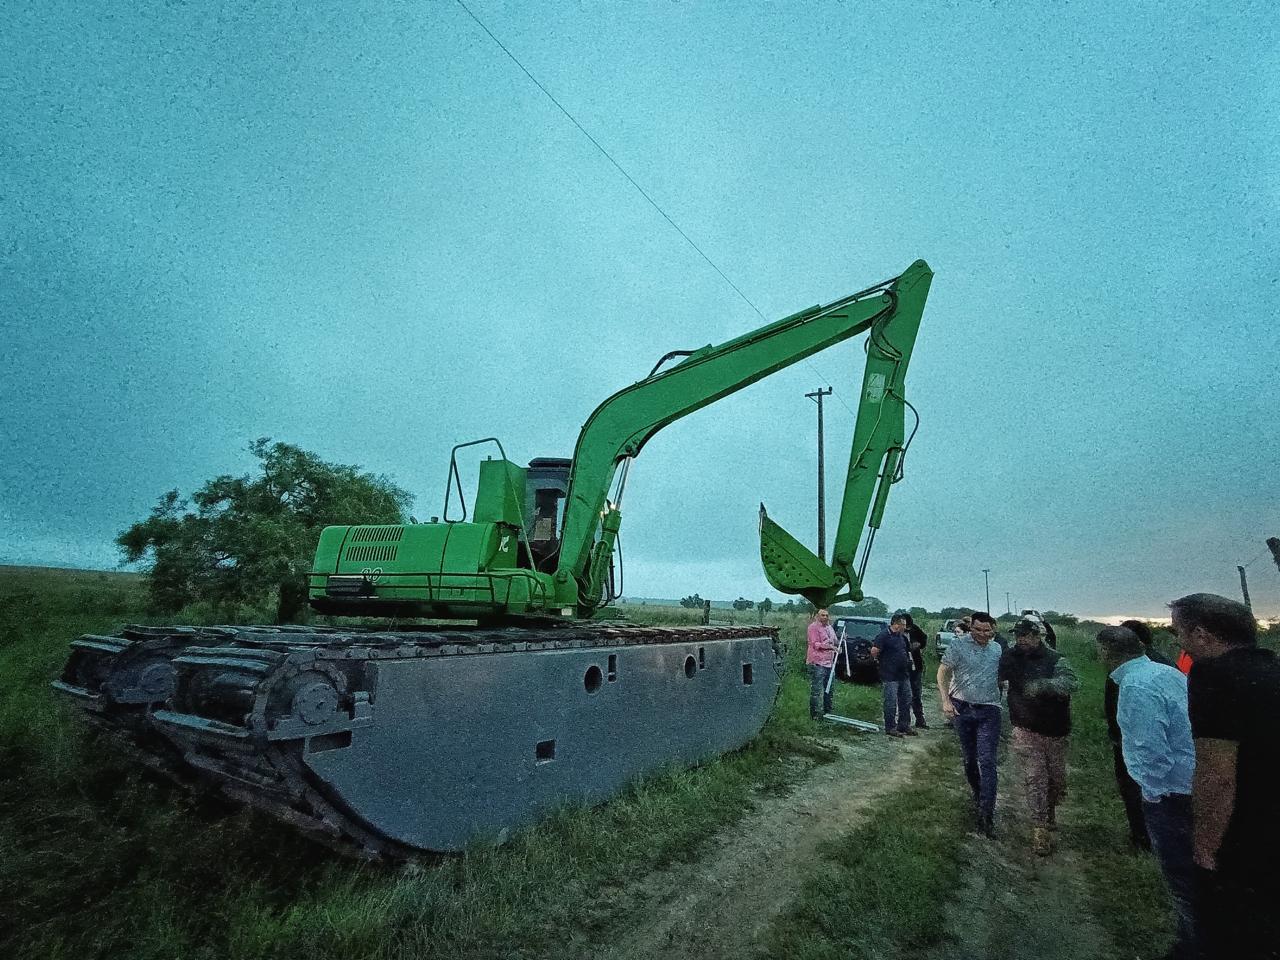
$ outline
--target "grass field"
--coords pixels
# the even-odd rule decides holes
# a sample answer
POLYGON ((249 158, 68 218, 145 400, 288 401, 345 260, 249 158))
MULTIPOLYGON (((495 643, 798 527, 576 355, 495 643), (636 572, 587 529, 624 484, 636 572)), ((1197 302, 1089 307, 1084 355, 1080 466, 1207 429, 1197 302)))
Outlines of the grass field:
MULTIPOLYGON (((831 750, 812 741, 805 680, 796 672, 788 674, 774 716, 752 746, 698 769, 651 778, 600 810, 568 810, 499 849, 477 849, 462 857, 428 860, 411 871, 369 867, 336 858, 264 818, 198 800, 143 774, 87 735, 81 722, 48 690, 66 657, 68 641, 81 633, 110 631, 123 621, 148 621, 139 579, 125 575, 0 567, 0 757, 7 774, 0 787, 0 955, 52 957, 311 957, 336 951, 347 957, 550 955, 563 940, 591 935, 595 892, 674 860, 696 858, 718 828, 742 815, 756 790, 783 788, 796 767, 782 758, 827 759, 831 750)), ((876 690, 844 687, 838 708, 855 715, 874 716, 876 690)), ((782 624, 793 661, 800 656, 801 620, 782 624)))
MULTIPOLYGON (((803 770, 833 759, 832 739, 857 736, 810 723, 807 717, 807 683, 802 670, 804 620, 771 613, 789 646, 788 667, 778 704, 761 737, 746 749, 694 770, 651 777, 600 809, 567 809, 506 845, 396 868, 373 867, 334 857, 267 819, 191 796, 143 774, 97 742, 47 687, 65 661, 67 641, 81 633, 110 631, 122 622, 147 620, 141 581, 126 575, 0 567, 0 760, 7 774, 0 784, 0 955, 47 958, 313 958, 319 954, 358 958, 557 956, 587 952, 616 925, 607 895, 668 864, 696 862, 716 844, 717 832, 742 818, 761 794, 784 795, 803 770)), ((958 935, 943 922, 943 906, 974 875, 974 848, 963 839, 967 815, 954 742, 940 733, 914 772, 883 804, 911 815, 878 817, 834 840, 802 886, 777 894, 791 904, 768 930, 769 951, 776 957, 905 957, 944 947, 958 935)), ((1147 955, 1172 930, 1165 900, 1152 860, 1129 853, 1101 715, 1102 668, 1093 656, 1090 632, 1064 629, 1060 645, 1082 673, 1071 756, 1071 791, 1062 838, 1075 874, 1066 905, 1104 931, 1116 957, 1147 955)), ((871 719, 878 717, 879 688, 847 686, 838 688, 836 711, 871 719)), ((1035 920, 1035 908, 998 901, 1002 926, 1035 920)), ((689 611, 628 608, 638 618, 665 623, 696 615, 689 611)), ((1016 883, 995 858, 982 867, 988 884, 1016 883)))

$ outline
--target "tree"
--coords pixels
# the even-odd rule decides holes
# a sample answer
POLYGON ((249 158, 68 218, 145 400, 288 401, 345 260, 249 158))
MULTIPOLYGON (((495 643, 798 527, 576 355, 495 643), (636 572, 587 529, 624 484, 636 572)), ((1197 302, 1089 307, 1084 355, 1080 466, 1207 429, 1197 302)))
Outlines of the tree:
POLYGON ((129 527, 116 538, 127 563, 145 563, 153 606, 168 613, 199 599, 222 605, 265 602, 274 594, 277 622, 291 622, 304 612, 306 580, 321 529, 332 524, 403 524, 411 496, 385 477, 362 472, 357 466, 331 464, 295 446, 262 438, 248 446, 259 462, 259 476, 217 476, 192 495, 194 511, 175 489, 162 496, 148 518, 129 527))
POLYGON ((704 605, 702 598, 696 593, 693 595, 687 596, 680 601, 681 607, 692 609, 702 609, 704 605))
POLYGON ((762 613, 767 614, 772 610, 774 605, 772 599, 766 598, 757 603, 757 607, 762 613))
POLYGON ((732 605, 734 610, 739 610, 739 611, 751 609, 754 607, 754 602, 740 596, 732 605))
POLYGON ((913 606, 908 609, 908 613, 911 617, 913 622, 917 624, 922 624, 929 615, 928 609, 918 606, 913 606))
POLYGON ((852 605, 853 615, 875 617, 884 617, 889 615, 889 607, 881 600, 873 596, 866 596, 863 600, 852 605))

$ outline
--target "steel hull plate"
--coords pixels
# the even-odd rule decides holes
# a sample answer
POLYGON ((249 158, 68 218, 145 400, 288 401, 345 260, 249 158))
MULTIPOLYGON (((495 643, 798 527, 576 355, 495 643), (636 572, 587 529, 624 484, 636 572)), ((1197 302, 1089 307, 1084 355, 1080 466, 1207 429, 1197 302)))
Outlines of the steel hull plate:
POLYGON ((607 799, 638 777, 664 768, 689 766, 743 746, 759 732, 775 700, 778 682, 771 637, 697 643, 509 653, 379 663, 373 725, 353 731, 349 746, 317 751, 309 743, 303 760, 329 792, 377 833, 414 848, 453 852, 480 837, 497 840, 565 804, 591 804, 607 799))
POLYGON ((780 685, 780 648, 773 628, 721 627, 669 628, 592 624, 552 628, 390 631, 295 627, 127 628, 107 643, 74 646, 62 679, 53 685, 131 752, 189 786, 218 790, 346 852, 377 858, 401 858, 419 851, 453 852, 473 842, 499 841, 557 808, 603 802, 638 778, 669 768, 688 767, 742 746, 760 732, 780 685))

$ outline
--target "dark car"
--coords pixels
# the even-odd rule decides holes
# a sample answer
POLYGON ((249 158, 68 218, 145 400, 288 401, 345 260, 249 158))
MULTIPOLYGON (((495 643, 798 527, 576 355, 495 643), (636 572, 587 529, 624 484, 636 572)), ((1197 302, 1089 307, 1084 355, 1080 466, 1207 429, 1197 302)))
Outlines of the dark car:
POLYGON ((847 616, 838 618, 832 623, 838 640, 844 644, 837 647, 836 668, 837 677, 844 681, 879 682, 878 664, 871 654, 873 640, 889 626, 891 620, 886 617, 875 617, 847 616))

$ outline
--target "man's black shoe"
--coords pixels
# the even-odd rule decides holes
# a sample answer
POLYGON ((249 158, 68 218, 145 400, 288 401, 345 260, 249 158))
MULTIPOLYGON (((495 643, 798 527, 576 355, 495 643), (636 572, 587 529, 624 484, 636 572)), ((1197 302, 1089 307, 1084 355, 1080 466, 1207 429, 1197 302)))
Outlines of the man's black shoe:
POLYGON ((925 721, 920 721, 915 724, 916 729, 930 729, 929 725, 925 721))
POLYGON ((993 820, 991 817, 979 816, 977 826, 978 832, 985 837, 994 839, 995 835, 993 820))

